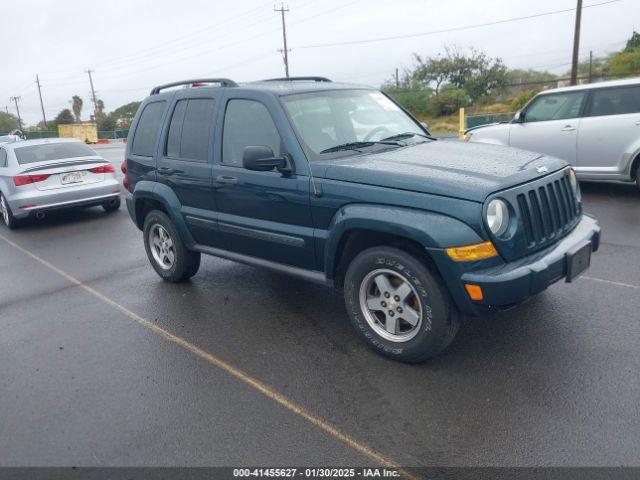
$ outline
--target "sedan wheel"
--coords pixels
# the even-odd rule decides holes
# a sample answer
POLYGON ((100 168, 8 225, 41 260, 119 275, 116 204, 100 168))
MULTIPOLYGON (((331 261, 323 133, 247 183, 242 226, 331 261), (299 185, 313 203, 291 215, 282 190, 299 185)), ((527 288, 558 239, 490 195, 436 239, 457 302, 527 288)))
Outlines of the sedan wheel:
POLYGON ((4 196, 0 196, 0 213, 2 214, 3 220, 5 224, 9 224, 9 219, 8 208, 6 204, 4 196))

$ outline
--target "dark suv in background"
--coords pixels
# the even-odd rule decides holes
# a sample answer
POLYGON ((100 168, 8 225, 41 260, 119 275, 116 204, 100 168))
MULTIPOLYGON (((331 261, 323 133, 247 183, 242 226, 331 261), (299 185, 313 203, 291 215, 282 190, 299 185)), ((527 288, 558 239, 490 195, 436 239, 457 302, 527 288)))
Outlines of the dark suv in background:
POLYGON ((600 229, 596 220, 582 212, 578 182, 570 166, 556 158, 506 147, 434 140, 420 123, 384 93, 367 87, 335 83, 321 77, 267 80, 239 85, 228 79, 193 80, 156 87, 143 102, 132 125, 123 166, 129 214, 144 234, 145 248, 153 268, 165 281, 180 282, 197 273, 201 252, 265 268, 343 289, 350 320, 363 340, 380 353, 406 362, 417 362, 441 352, 453 339, 460 325, 460 313, 473 315, 516 305, 562 278, 571 281, 589 266, 591 252, 598 249, 600 229))

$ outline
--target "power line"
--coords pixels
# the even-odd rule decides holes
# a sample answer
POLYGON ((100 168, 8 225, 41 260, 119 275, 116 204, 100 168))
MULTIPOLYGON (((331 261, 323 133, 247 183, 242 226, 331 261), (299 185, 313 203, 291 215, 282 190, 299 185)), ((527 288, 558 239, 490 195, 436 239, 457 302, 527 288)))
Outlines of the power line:
MULTIPOLYGON (((313 44, 293 47, 293 49, 304 49, 319 48, 339 46, 361 44, 402 39, 459 31, 495 25, 524 20, 574 11, 574 8, 546 12, 520 17, 516 17, 489 22, 445 29, 408 34, 359 40, 355 40, 320 44, 313 44)), ((584 6, 583 8, 590 8, 619 2, 623 0, 610 0, 603 2, 584 6)))

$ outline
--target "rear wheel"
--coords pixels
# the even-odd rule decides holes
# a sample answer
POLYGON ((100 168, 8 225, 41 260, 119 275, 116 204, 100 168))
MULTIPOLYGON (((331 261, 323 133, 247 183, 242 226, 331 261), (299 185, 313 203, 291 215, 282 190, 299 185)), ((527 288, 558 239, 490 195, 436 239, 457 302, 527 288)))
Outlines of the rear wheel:
POLYGON ((394 359, 410 363, 421 362, 440 353, 453 341, 460 324, 460 316, 439 276, 428 268, 424 262, 400 249, 388 247, 374 247, 361 252, 350 264, 345 277, 345 301, 353 325, 363 340, 378 353, 394 359))
POLYGON ((107 212, 111 212, 116 211, 120 208, 121 204, 121 202, 120 197, 116 197, 102 204, 103 209, 107 212))
POLYGON ((17 225, 17 221, 13 215, 9 205, 4 196, 0 191, 0 212, 2 219, 6 226, 10 229, 14 229, 17 225))
POLYGON ((192 277, 199 269, 201 257, 199 252, 192 252, 187 249, 171 219, 163 211, 153 210, 146 216, 143 228, 145 248, 150 262, 155 270, 162 279, 169 282, 182 282, 192 277))

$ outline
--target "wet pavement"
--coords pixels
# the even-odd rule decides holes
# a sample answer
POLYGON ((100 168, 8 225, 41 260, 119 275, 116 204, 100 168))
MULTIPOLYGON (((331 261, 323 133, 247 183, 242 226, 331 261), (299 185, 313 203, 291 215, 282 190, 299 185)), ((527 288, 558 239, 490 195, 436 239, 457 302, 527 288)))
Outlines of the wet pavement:
MULTIPOLYGON (((443 355, 423 365, 405 365, 386 360, 367 349, 351 330, 340 293, 282 275, 205 256, 199 272, 190 282, 177 285, 163 283, 147 262, 140 231, 135 228, 124 209, 108 215, 99 208, 56 214, 11 231, 0 225, 0 448, 0 465, 171 465, 214 466, 253 465, 375 465, 388 460, 404 466, 595 466, 640 465, 640 191, 629 185, 583 184, 584 209, 598 217, 604 229, 601 250, 593 256, 591 269, 573 284, 558 283, 518 309, 484 318, 466 320, 456 340, 443 355)), ((123 148, 110 145, 96 149, 119 167, 123 148)))

